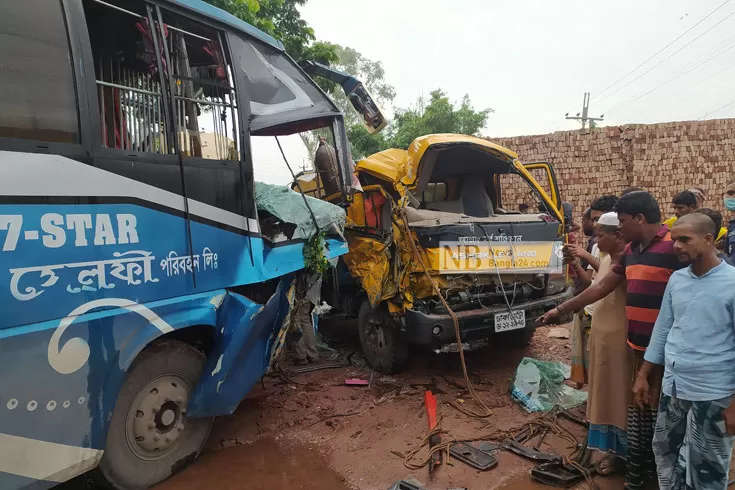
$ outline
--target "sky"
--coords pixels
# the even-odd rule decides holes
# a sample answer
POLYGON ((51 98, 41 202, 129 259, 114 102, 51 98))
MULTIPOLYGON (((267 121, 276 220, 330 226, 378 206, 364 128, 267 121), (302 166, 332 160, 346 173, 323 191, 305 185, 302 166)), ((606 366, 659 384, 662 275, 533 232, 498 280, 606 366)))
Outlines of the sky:
MULTIPOLYGON (((395 107, 409 107, 421 95, 442 87, 454 101, 468 94, 476 108, 494 108, 482 135, 496 137, 546 133, 580 128, 579 122, 564 119, 580 112, 585 91, 591 93, 590 116, 605 116, 601 126, 639 123, 735 117, 735 0, 620 0, 616 2, 565 0, 310 0, 300 11, 319 39, 352 47, 368 58, 383 62, 386 80, 396 88, 395 107)), ((277 180, 288 179, 288 170, 275 168, 272 154, 255 174, 277 180)), ((299 161, 308 158, 295 136, 288 144, 289 159, 299 161)), ((270 155, 266 142, 262 153, 270 155)))
POLYGON ((398 108, 411 105, 419 95, 441 87, 456 101, 467 93, 477 108, 494 108, 484 132, 486 136, 511 136, 580 128, 579 122, 564 120, 565 113, 580 113, 584 92, 591 92, 590 116, 606 115, 602 125, 694 119, 705 117, 735 117, 735 1, 726 2, 724 6, 650 62, 611 89, 603 91, 722 4, 724 0, 619 0, 615 2, 578 0, 310 0, 302 9, 302 17, 312 26, 318 39, 350 46, 369 58, 383 62, 387 81, 396 87, 398 108), (719 22, 712 30, 637 80, 632 80, 719 22), (733 101, 731 105, 718 113, 712 111, 733 101), (637 101, 631 100, 652 89, 637 101), (695 66, 712 57, 710 62, 695 66))

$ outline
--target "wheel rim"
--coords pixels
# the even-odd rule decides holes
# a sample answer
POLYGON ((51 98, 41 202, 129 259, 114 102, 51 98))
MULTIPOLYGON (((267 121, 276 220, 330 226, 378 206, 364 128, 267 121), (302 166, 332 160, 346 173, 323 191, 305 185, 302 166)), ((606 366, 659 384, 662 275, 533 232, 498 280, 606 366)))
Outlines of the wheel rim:
POLYGON ((185 438, 186 420, 186 409, 191 391, 191 387, 187 381, 177 374, 166 374, 158 377, 148 383, 138 392, 129 408, 126 420, 126 438, 129 449, 139 458, 145 460, 157 460, 174 451, 185 438))
POLYGON ((386 328, 381 318, 373 314, 372 314, 367 317, 367 327, 365 331, 365 337, 368 348, 374 353, 379 355, 384 354, 387 350, 387 343, 384 329, 386 328))

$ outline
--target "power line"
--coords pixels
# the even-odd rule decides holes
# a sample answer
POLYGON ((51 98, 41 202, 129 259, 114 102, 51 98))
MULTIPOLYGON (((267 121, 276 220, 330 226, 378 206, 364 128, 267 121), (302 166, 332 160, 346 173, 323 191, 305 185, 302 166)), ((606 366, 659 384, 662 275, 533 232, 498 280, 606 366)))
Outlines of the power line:
POLYGON ((734 48, 735 48, 735 44, 732 44, 726 49, 717 54, 694 66, 690 69, 682 73, 675 77, 669 79, 659 85, 655 85, 648 90, 640 94, 605 111, 605 113, 609 113, 629 103, 634 102, 651 93, 677 80, 698 68, 718 57, 734 48))
MULTIPOLYGON (((728 70, 732 70, 732 66, 728 65, 723 69, 711 75, 706 77, 695 83, 684 87, 684 88, 645 107, 635 114, 638 114, 659 106, 663 103, 693 88, 698 86, 711 79, 714 78, 728 70)), ((679 102, 685 101, 690 99, 694 96, 700 94, 701 90, 691 93, 690 96, 680 100, 679 102)), ((733 78, 729 76, 725 81, 729 81, 733 78)), ((716 87, 721 86, 724 82, 714 86, 716 87)))
MULTIPOLYGON (((682 89, 662 98, 657 101, 647 105, 641 109, 637 110, 634 114, 634 118, 645 113, 651 109, 655 108, 681 94, 691 90, 696 87, 720 75, 725 72, 733 69, 733 65, 728 65, 722 69, 690 85, 685 85, 682 89)), ((678 76, 691 67, 699 60, 714 53, 727 43, 731 39, 735 38, 735 33, 725 39, 712 49, 700 57, 694 59, 685 65, 679 70, 672 72, 669 77, 678 76)), ((677 100, 678 105, 688 100, 702 92, 702 90, 697 90, 687 97, 677 100)), ((732 76, 709 88, 716 88, 733 79, 732 76)))
POLYGON ((725 1, 695 24, 678 36, 672 41, 641 63, 633 69, 601 91, 598 96, 600 96, 646 64, 690 32, 715 13, 727 4, 731 0, 725 0, 725 1))
POLYGON ((735 34, 732 34, 713 47, 704 54, 698 55, 687 63, 681 66, 679 69, 675 70, 669 74, 669 77, 677 76, 688 69, 693 65, 703 59, 719 51, 721 47, 726 46, 730 40, 735 39, 735 34))
POLYGON ((717 113, 718 112, 725 109, 730 106, 735 104, 735 100, 734 100, 729 103, 722 106, 712 111, 705 112, 698 120, 704 120, 708 115, 717 113))
MULTIPOLYGON (((601 102, 624 89, 633 83, 673 57, 721 24, 726 20, 734 15, 735 15, 735 10, 733 12, 721 19, 715 24, 708 29, 691 40, 686 44, 644 72, 640 74, 621 87, 601 99, 597 102, 601 102)), ((725 3, 729 2, 731 0, 727 0, 725 3)))

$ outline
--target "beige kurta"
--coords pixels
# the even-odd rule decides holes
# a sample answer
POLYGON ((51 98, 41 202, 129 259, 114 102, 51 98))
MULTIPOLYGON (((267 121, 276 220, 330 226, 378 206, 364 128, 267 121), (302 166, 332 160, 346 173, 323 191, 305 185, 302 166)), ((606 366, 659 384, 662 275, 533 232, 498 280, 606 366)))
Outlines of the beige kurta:
MULTIPOLYGON (((630 381, 632 374, 632 359, 627 344, 626 291, 625 282, 613 292, 595 304, 591 333, 588 343, 589 355, 589 368, 587 417, 591 424, 611 425, 626 431, 628 406, 631 394, 630 381)), ((598 280, 606 274, 611 273, 611 256, 606 255, 602 259, 598 275, 598 280)))

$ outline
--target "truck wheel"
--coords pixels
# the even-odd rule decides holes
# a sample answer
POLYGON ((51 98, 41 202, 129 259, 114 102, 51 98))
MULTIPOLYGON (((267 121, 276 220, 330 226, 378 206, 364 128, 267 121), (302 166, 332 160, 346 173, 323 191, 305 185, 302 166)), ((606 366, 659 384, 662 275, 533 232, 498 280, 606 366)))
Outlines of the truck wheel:
POLYGON ((507 345, 514 348, 521 348, 525 347, 529 345, 534 334, 536 329, 535 326, 526 327, 522 330, 512 332, 505 334, 501 337, 503 342, 507 345))
POLYGON ((116 402, 109 428, 106 446, 98 471, 106 483, 116 489, 125 490, 148 488, 178 472, 196 459, 204 446, 212 425, 213 418, 188 418, 186 414, 187 404, 204 366, 205 356, 193 347, 181 341, 167 340, 152 344, 138 356, 128 374, 116 402))
POLYGON ((407 343, 400 333, 398 328, 388 312, 386 304, 380 304, 374 309, 366 299, 360 307, 358 318, 358 327, 361 346, 369 364, 375 370, 384 374, 392 374, 403 370, 408 359, 408 347, 407 343))

